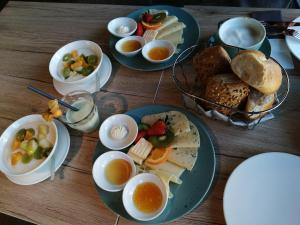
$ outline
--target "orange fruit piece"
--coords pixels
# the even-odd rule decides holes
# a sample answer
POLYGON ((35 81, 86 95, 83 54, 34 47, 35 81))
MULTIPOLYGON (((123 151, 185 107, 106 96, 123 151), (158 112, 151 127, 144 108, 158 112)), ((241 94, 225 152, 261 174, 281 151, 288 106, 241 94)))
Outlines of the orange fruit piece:
POLYGON ((150 155, 146 160, 147 163, 154 164, 160 164, 165 162, 166 161, 167 161, 169 155, 173 149, 169 147, 165 148, 153 148, 155 149, 151 151, 150 155))
POLYGON ((161 23, 151 24, 150 24, 146 22, 142 21, 142 24, 145 29, 148 29, 153 30, 158 29, 161 25, 161 23))

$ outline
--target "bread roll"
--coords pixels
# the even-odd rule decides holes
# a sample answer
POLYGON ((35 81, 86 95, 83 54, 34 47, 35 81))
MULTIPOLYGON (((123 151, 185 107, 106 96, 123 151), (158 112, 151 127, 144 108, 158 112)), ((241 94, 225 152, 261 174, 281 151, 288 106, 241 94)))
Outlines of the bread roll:
POLYGON ((208 77, 212 75, 231 72, 230 65, 230 60, 231 60, 227 52, 220 46, 216 46, 208 48, 207 48, 203 50, 203 51, 196 54, 193 59, 193 65, 197 73, 196 83, 200 83, 204 85, 205 85, 208 77))
POLYGON ((281 84, 282 80, 282 75, 280 66, 271 59, 266 59, 265 55, 262 52, 254 50, 243 50, 232 60, 231 65, 232 71, 241 79, 249 85, 256 89, 264 94, 268 95, 276 92, 279 88, 281 84))
MULTIPOLYGON (((265 95, 253 89, 252 89, 249 94, 246 106, 246 111, 249 112, 258 112, 270 109, 272 107, 275 100, 275 94, 265 95)), ((250 119, 256 119, 265 114, 266 113, 260 113, 262 114, 258 114, 248 115, 249 120, 250 119)))
MULTIPOLYGON (((241 80, 234 74, 220 74, 209 77, 207 81, 207 85, 205 93, 205 98, 215 103, 234 108, 237 108, 243 100, 245 100, 248 95, 250 90, 248 85, 241 80)), ((224 107, 220 107, 216 108, 211 104, 207 105, 208 108, 214 108, 218 111, 226 115, 230 114, 231 110, 224 107)))

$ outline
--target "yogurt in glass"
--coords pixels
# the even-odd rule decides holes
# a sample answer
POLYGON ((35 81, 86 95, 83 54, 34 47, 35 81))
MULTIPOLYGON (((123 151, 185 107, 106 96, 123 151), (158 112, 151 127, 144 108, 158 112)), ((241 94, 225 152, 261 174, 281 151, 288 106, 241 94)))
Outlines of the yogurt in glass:
POLYGON ((99 116, 97 106, 95 105, 92 97, 91 94, 85 91, 75 91, 66 95, 63 99, 63 101, 64 101, 75 107, 79 109, 79 111, 74 111, 70 109, 66 108, 64 110, 64 115, 60 118, 62 119, 64 123, 68 124, 71 128, 81 131, 85 133, 89 133, 97 129, 99 126, 100 121, 99 120, 99 116))

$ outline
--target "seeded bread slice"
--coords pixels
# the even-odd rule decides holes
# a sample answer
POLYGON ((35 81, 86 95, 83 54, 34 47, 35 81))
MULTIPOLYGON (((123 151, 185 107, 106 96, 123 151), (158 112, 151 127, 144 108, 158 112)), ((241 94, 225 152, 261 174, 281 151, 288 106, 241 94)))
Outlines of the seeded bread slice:
MULTIPOLYGON (((241 80, 234 74, 230 73, 226 74, 220 74, 209 77, 207 83, 205 94, 205 98, 215 103, 234 108, 238 107, 242 101, 246 99, 250 91, 249 87, 246 83, 241 80)), ((224 107, 220 107, 216 108, 211 104, 207 104, 207 108, 212 108, 226 115, 230 114, 231 110, 224 107)))

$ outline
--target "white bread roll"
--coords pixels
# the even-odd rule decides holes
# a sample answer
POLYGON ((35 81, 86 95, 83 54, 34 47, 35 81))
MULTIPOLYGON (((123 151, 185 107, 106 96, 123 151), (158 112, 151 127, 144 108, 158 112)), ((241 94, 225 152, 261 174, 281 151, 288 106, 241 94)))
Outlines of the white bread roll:
POLYGON ((264 94, 268 95, 276 92, 279 88, 281 84, 282 80, 282 75, 280 66, 271 59, 266 59, 265 55, 261 52, 256 50, 244 50, 239 53, 231 62, 231 67, 234 73, 242 80, 246 83, 264 94))
MULTIPOLYGON (((265 95, 256 90, 252 89, 249 94, 246 106, 246 111, 249 112, 258 112, 270 109, 272 107, 275 100, 275 94, 265 95)), ((248 118, 253 120, 258 118, 265 114, 266 113, 260 113, 262 114, 257 114, 249 115, 248 118)))

